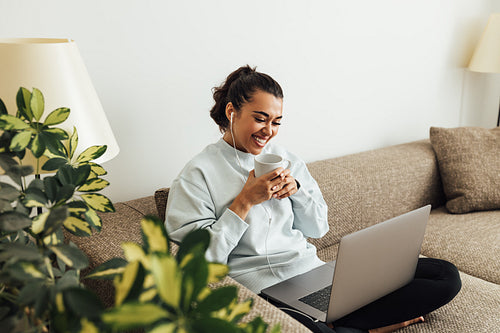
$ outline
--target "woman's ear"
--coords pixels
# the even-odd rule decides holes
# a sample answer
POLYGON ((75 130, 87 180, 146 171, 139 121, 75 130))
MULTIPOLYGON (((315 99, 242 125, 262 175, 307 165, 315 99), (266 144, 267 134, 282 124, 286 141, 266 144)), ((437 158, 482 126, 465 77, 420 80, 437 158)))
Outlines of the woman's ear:
POLYGON ((235 111, 233 106, 231 102, 227 103, 225 111, 227 119, 232 123, 235 111))

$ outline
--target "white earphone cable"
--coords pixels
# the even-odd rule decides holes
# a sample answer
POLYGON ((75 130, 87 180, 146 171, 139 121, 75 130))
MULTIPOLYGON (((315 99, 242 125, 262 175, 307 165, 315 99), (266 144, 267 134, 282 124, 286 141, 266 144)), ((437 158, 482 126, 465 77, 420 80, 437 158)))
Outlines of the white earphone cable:
MULTIPOLYGON (((269 233, 271 225, 272 217, 273 206, 274 206, 273 198, 271 198, 271 203, 270 212, 267 211, 267 210, 262 203, 262 207, 268 217, 268 226, 266 234, 265 243, 266 258, 267 260, 268 266, 272 274, 276 279, 281 280, 275 273, 272 268, 269 258, 268 248, 267 246, 269 233)), ((244 176, 244 170, 242 167, 237 151, 234 137, 232 125, 233 119, 233 114, 235 113, 231 113, 230 128, 231 135, 233 143, 233 146, 237 161, 241 171, 244 176)), ((243 175, 242 178, 243 186, 246 182, 243 175)))

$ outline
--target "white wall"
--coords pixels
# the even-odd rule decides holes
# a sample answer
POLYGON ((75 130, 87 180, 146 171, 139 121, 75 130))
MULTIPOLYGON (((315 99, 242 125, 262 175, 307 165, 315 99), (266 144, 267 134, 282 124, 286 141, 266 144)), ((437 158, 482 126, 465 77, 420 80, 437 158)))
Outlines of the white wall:
POLYGON ((207 113, 212 104, 211 88, 221 83, 229 72, 247 63, 271 75, 281 83, 285 93, 283 126, 277 140, 308 161, 337 156, 428 137, 429 126, 452 127, 462 125, 495 126, 500 85, 497 77, 463 71, 491 12, 500 10, 499 2, 491 0, 300 0, 206 1, 125 0, 47 1, 28 0, 0 1, 0 37, 67 37, 76 40, 121 149, 119 156, 105 164, 111 185, 106 193, 115 202, 152 194, 155 189, 169 185, 187 161, 209 143, 216 141, 221 135, 207 113))

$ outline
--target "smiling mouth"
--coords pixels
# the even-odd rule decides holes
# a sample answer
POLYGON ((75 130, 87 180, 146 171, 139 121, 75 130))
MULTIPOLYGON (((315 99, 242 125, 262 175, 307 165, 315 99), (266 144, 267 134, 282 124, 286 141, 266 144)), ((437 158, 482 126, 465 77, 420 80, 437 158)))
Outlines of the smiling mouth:
POLYGON ((252 136, 257 143, 262 146, 264 146, 267 142, 268 140, 267 139, 263 139, 259 137, 255 136, 252 136))

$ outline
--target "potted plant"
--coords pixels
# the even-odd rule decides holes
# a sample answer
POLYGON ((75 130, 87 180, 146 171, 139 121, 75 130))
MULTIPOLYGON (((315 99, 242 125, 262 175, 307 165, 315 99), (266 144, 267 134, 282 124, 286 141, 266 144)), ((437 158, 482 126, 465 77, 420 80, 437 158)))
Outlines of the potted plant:
POLYGON ((15 116, 9 115, 4 103, 0 98, 0 128, 3 132, 0 137, 0 166, 11 182, 0 181, 0 331, 47 331, 49 327, 53 331, 63 331, 74 323, 80 321, 78 314, 72 308, 91 302, 93 306, 103 308, 96 296, 80 285, 80 270, 88 266, 87 256, 74 244, 64 242, 63 229, 78 236, 88 236, 101 229, 101 218, 95 213, 115 211, 111 202, 106 196, 96 193, 110 184, 100 177, 107 173, 101 166, 92 162, 106 151, 106 146, 92 146, 76 156, 75 152, 78 142, 78 135, 75 128, 71 134, 56 126, 65 121, 71 112, 68 108, 58 108, 44 117, 44 95, 35 87, 32 92, 20 87, 16 97, 18 110, 15 116), (27 153, 31 153, 36 161, 34 166, 22 164, 27 153), (40 170, 51 171, 55 174, 40 179, 40 170))

